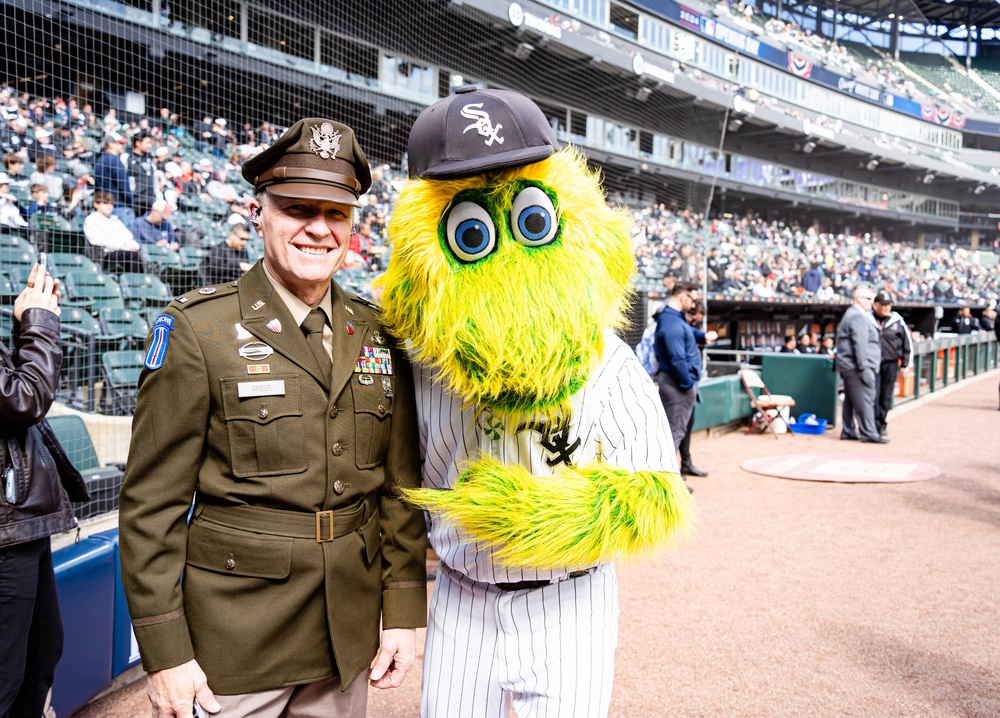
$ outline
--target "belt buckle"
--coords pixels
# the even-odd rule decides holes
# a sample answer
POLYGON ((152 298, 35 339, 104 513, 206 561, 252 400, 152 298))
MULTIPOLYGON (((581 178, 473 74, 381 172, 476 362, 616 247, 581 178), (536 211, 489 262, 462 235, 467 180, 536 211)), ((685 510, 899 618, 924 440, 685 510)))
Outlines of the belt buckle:
POLYGON ((329 542, 334 540, 334 519, 332 510, 318 512, 315 514, 316 528, 316 541, 319 543, 329 542), (323 526, 323 519, 325 516, 328 520, 328 535, 324 537, 323 526))

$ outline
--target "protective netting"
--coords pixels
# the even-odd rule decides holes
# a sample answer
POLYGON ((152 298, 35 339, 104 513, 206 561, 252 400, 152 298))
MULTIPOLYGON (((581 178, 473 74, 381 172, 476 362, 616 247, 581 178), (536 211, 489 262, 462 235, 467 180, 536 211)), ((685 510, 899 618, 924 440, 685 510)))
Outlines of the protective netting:
MULTIPOLYGON (((300 117, 330 117, 351 125, 374 167, 375 185, 361 208, 348 262, 337 276, 343 286, 363 294, 390 258, 384 234, 394 195, 405 178, 407 133, 419 110, 465 83, 519 90, 536 100, 562 141, 580 145, 603 170, 610 201, 631 207, 636 221, 637 286, 642 292, 662 290, 663 275, 691 280, 720 295, 843 298, 860 280, 891 287, 902 297, 915 300, 989 299, 998 293, 986 259, 949 245, 970 240, 970 232, 955 229, 960 210, 984 218, 975 241, 995 244, 998 231, 984 204, 991 196, 992 152, 963 160, 961 125, 997 112, 996 60, 977 59, 970 74, 955 57, 894 58, 886 47, 869 48, 861 34, 834 44, 831 23, 786 14, 776 20, 771 4, 682 5, 666 0, 631 5, 603 0, 558 0, 536 3, 351 0, 263 3, 197 0, 21 0, 0 3, 4 31, 2 133, 7 190, 0 187, 0 340, 10 343, 12 305, 39 253, 46 252, 49 269, 63 284, 65 362, 58 411, 108 418, 90 461, 96 469, 125 459, 137 377, 149 324, 172 297, 206 284, 231 281, 262 255, 263 246, 247 223, 250 189, 238 168, 300 117), (934 123, 865 102, 886 93, 935 108, 934 123), (946 186, 926 179, 944 154, 960 177, 946 186), (821 68, 860 83, 823 88, 821 68), (831 137, 875 147, 856 153, 832 149, 831 137), (862 278, 856 269, 875 257, 883 258, 862 278), (712 247, 720 247, 723 261, 706 264, 712 247), (767 47, 787 66, 768 64, 767 47)), ((730 331, 754 344, 802 328, 741 322, 730 331)), ((97 429, 90 419, 87 433, 66 438, 84 454, 97 429)), ((640 332, 648 305, 644 294, 635 311, 640 332)))

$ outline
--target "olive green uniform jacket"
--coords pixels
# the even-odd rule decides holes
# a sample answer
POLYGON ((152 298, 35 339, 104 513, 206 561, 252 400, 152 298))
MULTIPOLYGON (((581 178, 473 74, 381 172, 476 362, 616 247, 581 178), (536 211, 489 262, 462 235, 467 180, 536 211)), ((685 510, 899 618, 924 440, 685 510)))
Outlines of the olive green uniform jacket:
POLYGON ((213 691, 227 696, 322 680, 340 674, 345 690, 375 657, 382 629, 426 626, 425 524, 422 512, 399 501, 395 488, 421 484, 411 368, 370 305, 332 284, 333 378, 324 378, 304 336, 258 263, 238 282, 192 292, 170 304, 164 313, 173 318, 162 366, 141 374, 125 481, 120 498, 120 542, 123 582, 144 668, 153 672, 197 658, 213 691), (359 359, 374 348, 390 349, 392 375, 354 372, 359 359), (189 526, 186 520, 196 491, 195 507, 189 526))

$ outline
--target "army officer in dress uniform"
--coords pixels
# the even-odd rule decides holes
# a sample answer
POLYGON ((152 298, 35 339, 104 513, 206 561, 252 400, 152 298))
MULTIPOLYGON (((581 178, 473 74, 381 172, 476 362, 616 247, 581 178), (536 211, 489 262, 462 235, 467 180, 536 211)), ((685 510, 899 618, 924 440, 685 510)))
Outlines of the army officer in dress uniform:
POLYGON ((422 513, 397 499, 397 487, 421 484, 411 371, 404 354, 382 326, 374 307, 341 289, 331 278, 347 254, 353 208, 371 183, 369 165, 350 127, 321 118, 299 121, 269 149, 247 162, 242 173, 257 189, 252 218, 265 244, 264 258, 236 283, 199 289, 175 300, 153 324, 140 384, 127 471, 120 501, 120 538, 123 581, 155 716, 191 716, 194 698, 207 712, 230 716, 364 716, 368 681, 381 688, 398 686, 415 659, 415 629, 426 622, 425 525, 422 513))

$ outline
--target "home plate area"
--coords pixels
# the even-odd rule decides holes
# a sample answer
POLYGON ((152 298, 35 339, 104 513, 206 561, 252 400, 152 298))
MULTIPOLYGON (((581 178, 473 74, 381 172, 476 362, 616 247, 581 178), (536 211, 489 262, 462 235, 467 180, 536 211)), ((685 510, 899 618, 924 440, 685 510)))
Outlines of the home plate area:
POLYGON ((797 480, 854 483, 895 483, 923 481, 937 477, 941 473, 939 468, 927 463, 889 457, 868 456, 862 457, 846 454, 795 454, 789 455, 760 457, 744 461, 741 466, 744 471, 773 477, 797 480))

